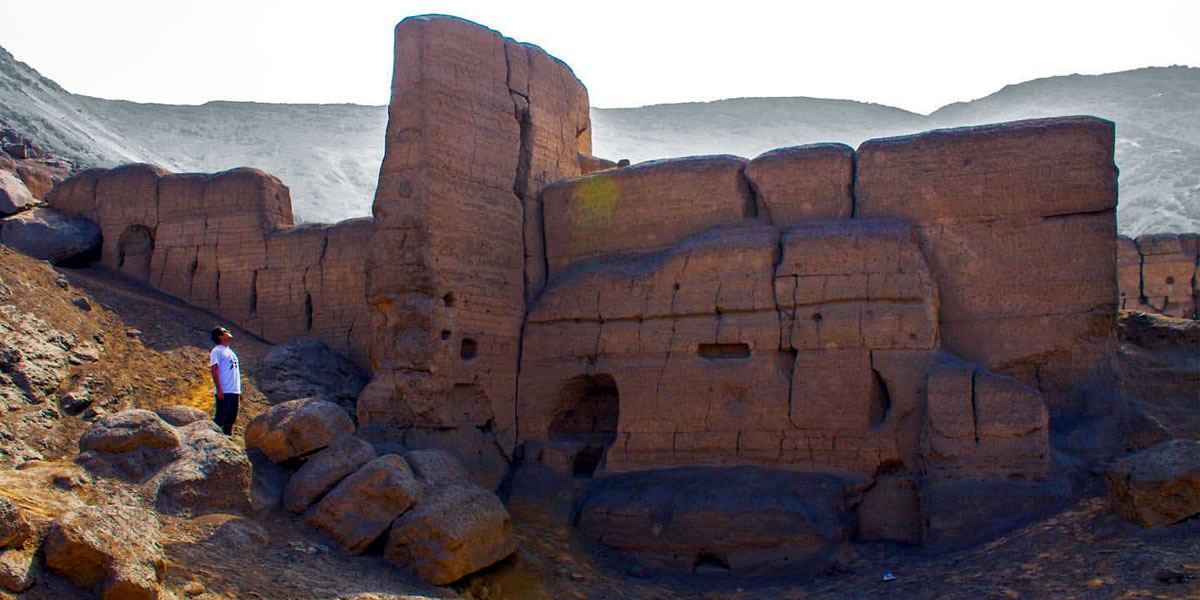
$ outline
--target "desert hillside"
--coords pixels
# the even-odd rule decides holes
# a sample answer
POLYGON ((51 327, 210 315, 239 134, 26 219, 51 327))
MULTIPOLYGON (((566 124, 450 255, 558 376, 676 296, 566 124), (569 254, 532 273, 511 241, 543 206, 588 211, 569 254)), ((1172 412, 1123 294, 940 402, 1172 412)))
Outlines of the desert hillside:
MULTIPOLYGON (((1071 75, 1017 83, 981 99, 949 105, 926 116, 887 106, 852 101, 808 98, 749 98, 616 109, 592 108, 594 151, 601 157, 639 161, 700 154, 727 153, 749 157, 777 147, 820 142, 843 142, 855 147, 864 139, 918 132, 934 128, 1005 121, 1031 117, 1088 113, 1117 122, 1116 159, 1121 171, 1120 232, 1132 236, 1150 232, 1186 232, 1200 229, 1200 69, 1169 66, 1093 76, 1071 75)), ((59 155, 89 166, 111 166, 127 162, 152 162, 178 172, 215 172, 239 166, 255 166, 279 177, 290 186, 298 222, 331 222, 369 214, 384 145, 385 106, 268 104, 216 101, 198 106, 144 104, 74 95, 0 48, 0 119, 59 155)))

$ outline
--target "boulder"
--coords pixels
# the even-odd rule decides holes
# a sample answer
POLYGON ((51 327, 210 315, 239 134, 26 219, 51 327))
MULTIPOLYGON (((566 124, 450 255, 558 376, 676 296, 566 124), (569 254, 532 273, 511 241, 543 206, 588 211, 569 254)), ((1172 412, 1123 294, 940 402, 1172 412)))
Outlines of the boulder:
POLYGON ((735 576, 753 576, 779 573, 818 572, 828 566, 845 535, 841 525, 845 507, 844 492, 847 481, 837 476, 818 473, 803 473, 746 466, 730 467, 693 467, 624 473, 601 479, 583 504, 578 517, 578 529, 606 546, 632 554, 644 568, 680 572, 719 567, 735 576))
POLYGON ((205 419, 180 428, 179 432, 183 438, 183 457, 166 467, 158 477, 157 507, 160 512, 174 515, 189 516, 210 512, 244 511, 250 508, 251 463, 245 452, 236 442, 224 435, 214 423, 205 419))
POLYGON ((404 457, 416 476, 432 486, 466 483, 470 482, 470 476, 462 462, 453 454, 447 451, 434 449, 423 449, 407 452, 404 457))
POLYGON ((0 496, 0 549, 21 546, 34 533, 21 508, 3 496, 0 496))
POLYGON ((1110 500, 1116 512, 1146 528, 1155 528, 1176 523, 1200 513, 1200 442, 1192 440, 1174 439, 1123 458, 1106 474, 1106 481, 1110 500))
POLYGON ((144 481, 181 456, 181 439, 177 431, 149 410, 133 409, 101 417, 80 437, 79 444, 81 452, 75 461, 90 471, 100 475, 136 482, 144 481))
POLYGON ((307 517, 305 522, 325 533, 347 552, 353 555, 360 554, 387 529, 390 524, 420 498, 426 485, 418 480, 402 457, 395 455, 385 455, 369 462, 357 471, 344 479, 330 491, 307 517))
POLYGON ((97 225, 82 217, 62 213, 50 208, 36 208, 4 220, 0 233, 0 239, 6 245, 37 259, 61 262, 96 250, 102 243, 101 232, 97 225))
POLYGON ((392 525, 384 554, 385 560, 413 569, 421 578, 435 585, 445 585, 499 561, 515 552, 518 545, 510 515, 496 495, 475 485, 464 483, 440 486, 424 496, 417 505, 400 516, 392 525))
POLYGON ((295 338, 275 347, 263 357, 257 370, 261 373, 256 380, 259 389, 274 403, 301 398, 320 398, 336 403, 354 414, 356 399, 368 381, 366 374, 348 360, 330 349, 325 343, 313 338, 295 338))
POLYGON ((198 408, 182 405, 172 405, 157 410, 156 413, 162 420, 173 426, 180 427, 199 421, 208 420, 212 418, 207 412, 198 408))
POLYGON ((21 210, 34 200, 32 195, 22 180, 13 173, 0 170, 0 215, 11 215, 21 210))
POLYGON ((327 446, 340 436, 354 433, 354 424, 344 410, 335 404, 324 400, 306 398, 289 401, 276 405, 250 422, 245 431, 246 447, 260 450, 276 463, 304 456, 327 446))
POLYGON ((158 518, 152 511, 128 506, 89 506, 70 511, 54 521, 47 534, 43 548, 46 567, 78 586, 92 590, 104 600, 137 600, 158 598, 159 585, 166 568, 158 541, 159 531, 158 518))
POLYGON ((288 481, 283 494, 284 507, 293 512, 301 513, 344 478, 353 473, 366 463, 376 457, 376 452, 368 442, 354 436, 346 435, 310 458, 288 481))
POLYGON ((35 549, 24 549, 13 548, 0 550, 0 587, 18 593, 27 590, 35 583, 36 575, 34 567, 36 555, 35 549))
POLYGON ((81 451, 93 450, 113 453, 126 452, 140 447, 173 448, 180 446, 180 437, 176 431, 153 412, 141 409, 131 409, 110 415, 96 421, 80 438, 78 443, 81 451))

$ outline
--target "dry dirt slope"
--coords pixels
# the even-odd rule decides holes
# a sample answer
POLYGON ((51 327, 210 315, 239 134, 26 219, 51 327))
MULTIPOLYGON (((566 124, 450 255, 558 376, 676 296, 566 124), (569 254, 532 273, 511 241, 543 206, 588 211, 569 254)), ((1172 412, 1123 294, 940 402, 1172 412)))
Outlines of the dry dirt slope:
MULTIPOLYGON (((1200 576, 1200 518, 1150 533, 1113 515, 1093 477, 1081 476, 1082 497, 1058 514, 975 548, 939 554, 891 545, 862 546, 843 555, 839 569, 808 581, 736 580, 719 577, 640 578, 619 558, 600 551, 564 532, 518 523, 523 546, 517 557, 449 588, 431 588, 375 557, 348 558, 295 518, 277 511, 254 516, 209 515, 189 520, 161 516, 168 565, 164 598, 215 598, 382 599, 431 597, 546 598, 698 598, 1200 598, 1200 578, 1173 584, 1157 580, 1164 567, 1200 576), (884 572, 893 572, 895 581, 883 582, 884 572)), ((0 494, 35 493, 16 489, 8 467, 73 457, 77 438, 94 412, 182 403, 208 408, 209 394, 203 370, 207 332, 217 318, 101 269, 58 270, 0 248, 0 358, 6 361, 0 395, 6 406, 0 426, 0 494)), ((2 598, 87 598, 91 595, 43 571, 38 584, 21 596, 0 592, 2 598)), ((269 346, 237 331, 237 347, 251 373, 269 346)), ((89 501, 140 502, 112 482, 96 481, 89 501)), ((252 416, 266 407, 250 376, 248 411, 252 416)))

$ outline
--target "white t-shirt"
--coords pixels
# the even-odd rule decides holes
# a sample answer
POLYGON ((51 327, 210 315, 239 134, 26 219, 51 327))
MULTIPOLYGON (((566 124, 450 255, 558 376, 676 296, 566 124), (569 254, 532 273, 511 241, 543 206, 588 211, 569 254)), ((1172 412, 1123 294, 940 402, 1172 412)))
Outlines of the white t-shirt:
POLYGON ((210 366, 218 364, 218 377, 223 393, 241 394, 241 380, 239 359, 232 349, 225 345, 219 344, 210 351, 210 366))

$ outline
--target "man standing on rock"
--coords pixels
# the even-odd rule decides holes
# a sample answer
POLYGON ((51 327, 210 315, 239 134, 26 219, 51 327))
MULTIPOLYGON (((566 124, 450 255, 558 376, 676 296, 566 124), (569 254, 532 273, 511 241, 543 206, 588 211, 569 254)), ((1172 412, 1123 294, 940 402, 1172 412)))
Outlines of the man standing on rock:
POLYGON ((215 390, 215 412, 214 421, 222 430, 225 435, 231 436, 234 423, 236 421, 241 393, 241 379, 239 359, 230 346, 233 335, 225 327, 215 327, 211 333, 211 339, 215 345, 210 354, 210 370, 215 390))

